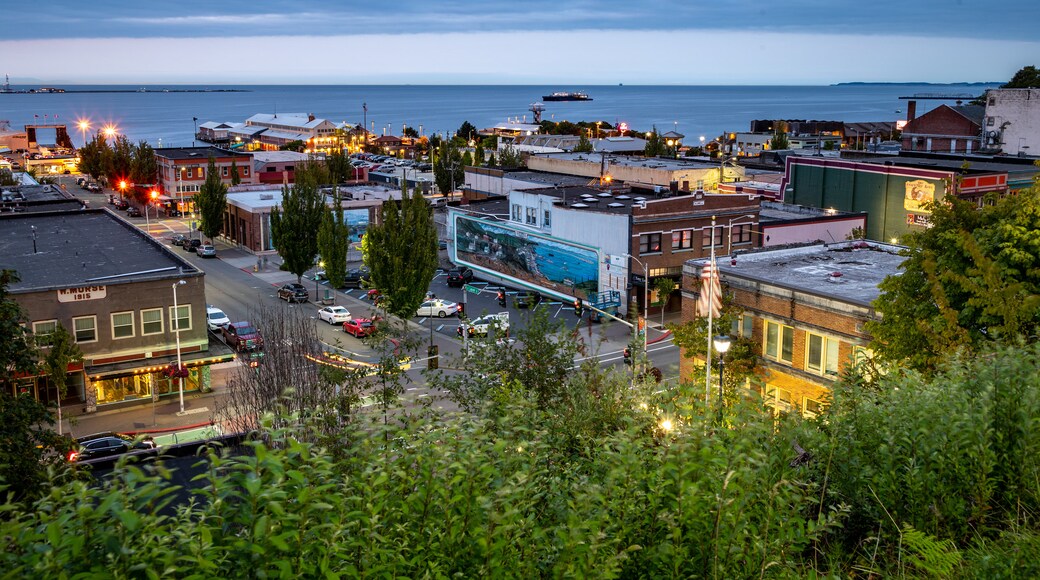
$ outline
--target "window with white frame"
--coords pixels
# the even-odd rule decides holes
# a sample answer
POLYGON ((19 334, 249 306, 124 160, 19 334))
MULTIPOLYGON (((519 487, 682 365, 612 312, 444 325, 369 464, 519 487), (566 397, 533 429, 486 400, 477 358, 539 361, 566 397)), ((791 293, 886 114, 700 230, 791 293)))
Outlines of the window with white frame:
POLYGON ((163 314, 161 308, 142 310, 141 313, 142 335, 151 335, 163 333, 163 314))
POLYGON ((661 252, 661 233, 654 233, 652 234, 646 234, 640 235, 640 254, 659 253, 661 252))
POLYGON ((543 227, 551 227, 551 210, 545 208, 543 218, 543 227))
POLYGON ((770 321, 765 321, 765 343, 764 354, 766 358, 789 363, 793 363, 793 336, 794 332, 792 327, 770 321))
POLYGON ((80 343, 88 343, 97 341, 97 329, 96 316, 86 316, 84 317, 73 318, 73 327, 75 342, 80 343))
POLYGON ((512 221, 518 222, 522 222, 522 206, 519 204, 511 204, 511 211, 512 221))
POLYGON ((173 306, 169 307, 169 314, 171 322, 171 330, 178 331, 184 331, 191 330, 191 309, 190 305, 177 305, 176 310, 173 306))
POLYGON ((222 177, 228 177, 229 173, 229 167, 227 166, 223 166, 222 165, 221 170, 222 177))
POLYGON ((134 313, 131 311, 111 314, 112 338, 115 339, 129 338, 135 336, 134 313))
POLYGON ((531 207, 526 208, 526 224, 531 225, 537 225, 537 208, 531 207))
POLYGON ((688 229, 686 230, 676 230, 672 232, 672 251, 692 249, 693 243, 693 229, 688 229))
POLYGON ((54 331, 56 333, 57 324, 57 320, 50 320, 46 321, 37 321, 32 323, 33 332, 37 345, 43 347, 52 345, 54 331))
POLYGON ((745 314, 732 321, 731 329, 731 335, 736 337, 751 338, 753 329, 753 322, 754 318, 749 314, 745 314))
POLYGON ((785 413, 789 412, 793 409, 791 392, 773 385, 766 385, 766 394, 764 400, 765 404, 773 408, 778 412, 785 413))
POLYGON ((820 400, 804 397, 803 400, 803 405, 802 412, 804 416, 812 418, 816 417, 825 409, 825 404, 820 400))
POLYGON ((731 245, 738 245, 751 243, 753 230, 751 224, 744 224, 740 225, 734 225, 731 229, 731 245))
POLYGON ((806 341, 806 370, 819 374, 829 376, 836 376, 838 372, 838 354, 839 342, 831 338, 807 332, 806 341))

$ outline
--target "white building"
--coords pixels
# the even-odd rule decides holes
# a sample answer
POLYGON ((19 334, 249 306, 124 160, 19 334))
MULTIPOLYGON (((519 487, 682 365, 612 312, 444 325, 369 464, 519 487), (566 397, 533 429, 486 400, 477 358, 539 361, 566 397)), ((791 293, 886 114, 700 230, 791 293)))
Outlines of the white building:
POLYGON ((987 91, 986 98, 984 136, 987 147, 999 147, 1004 154, 1025 156, 1040 155, 1040 88, 1028 89, 994 89, 987 91))

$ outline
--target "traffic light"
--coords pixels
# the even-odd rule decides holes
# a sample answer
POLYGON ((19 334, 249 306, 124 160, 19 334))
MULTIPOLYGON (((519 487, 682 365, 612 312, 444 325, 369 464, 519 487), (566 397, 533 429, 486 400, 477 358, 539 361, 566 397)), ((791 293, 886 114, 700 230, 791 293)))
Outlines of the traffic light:
POLYGON ((631 351, 629 347, 625 347, 623 351, 624 362, 627 366, 632 364, 631 357, 631 351))
POLYGON ((583 314, 583 310, 582 303, 580 299, 574 299, 574 312, 576 316, 580 318, 583 314))
POLYGON ((465 318, 466 315, 465 310, 465 303, 463 302, 459 302, 458 305, 458 317, 463 318, 465 318))

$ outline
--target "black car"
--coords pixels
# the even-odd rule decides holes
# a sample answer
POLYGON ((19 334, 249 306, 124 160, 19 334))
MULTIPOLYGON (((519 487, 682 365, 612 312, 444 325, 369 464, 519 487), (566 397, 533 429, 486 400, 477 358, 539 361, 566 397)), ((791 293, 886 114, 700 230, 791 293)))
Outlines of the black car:
POLYGON ((189 239, 183 234, 176 234, 171 236, 169 240, 172 245, 178 246, 182 246, 189 239))
POLYGON ((296 283, 286 283, 277 292, 278 298, 291 302, 303 303, 309 301, 309 292, 302 284, 296 283))
POLYGON ((118 199, 113 202, 114 207, 119 210, 126 210, 130 208, 129 202, 124 199, 118 199))
POLYGON ((449 287, 459 287, 472 281, 473 279, 473 271, 469 268, 463 267, 461 268, 453 268, 448 271, 447 278, 447 283, 449 287))
POLYGON ((128 207, 126 210, 126 215, 129 217, 141 217, 142 215, 141 211, 136 207, 128 207))
POLYGON ((154 450, 156 446, 155 442, 149 436, 139 441, 126 435, 115 433, 103 433, 77 438, 75 447, 68 453, 67 460, 72 461, 79 461, 124 454, 131 451, 146 450, 154 450))
POLYGON ((347 271, 344 284, 345 287, 360 288, 370 281, 370 270, 366 267, 360 267, 362 268, 351 269, 347 271))
POLYGON ((171 208, 165 210, 165 214, 169 217, 183 217, 184 213, 179 210, 171 208))
POLYGON ((201 239, 186 239, 181 245, 183 249, 187 252, 196 253, 197 249, 198 248, 203 245, 201 239))
POLYGON ((522 290, 517 292, 514 298, 514 307, 518 309, 525 308, 532 308, 538 304, 542 299, 541 295, 535 292, 527 290, 522 290))

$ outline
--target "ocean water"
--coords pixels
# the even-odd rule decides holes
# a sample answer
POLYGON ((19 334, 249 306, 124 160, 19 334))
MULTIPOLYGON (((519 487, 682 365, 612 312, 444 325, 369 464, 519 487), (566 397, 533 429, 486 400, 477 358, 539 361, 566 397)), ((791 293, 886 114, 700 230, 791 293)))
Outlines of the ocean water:
MULTIPOLYGON (((753 119, 798 119, 858 122, 905 119, 906 102, 899 97, 925 93, 980 95, 985 87, 920 85, 761 86, 580 86, 576 87, 497 85, 486 86, 408 85, 374 86, 110 86, 58 85, 69 91, 120 89, 131 91, 118 93, 74 92, 47 94, 0 94, 0 120, 7 120, 15 130, 28 123, 58 120, 67 124, 75 144, 84 141, 74 121, 89 118, 94 129, 110 123, 134 142, 145 140, 157 147, 191 146, 196 117, 199 124, 207 121, 240 122, 257 113, 310 113, 334 122, 366 123, 378 134, 400 134, 404 124, 426 133, 451 134, 466 120, 481 129, 512 119, 533 121, 530 104, 541 101, 541 96, 559 90, 584 91, 594 100, 583 102, 546 102, 543 120, 600 121, 612 125, 623 122, 636 131, 673 130, 686 135, 685 143, 695 145, 703 135, 709 140, 725 132, 746 131, 753 119), (240 89, 245 92, 162 92, 165 87, 173 91, 188 89, 240 89), (157 92, 135 92, 141 87, 157 92)), ((919 101, 918 114, 944 102, 919 101)), ((12 85, 17 91, 36 87, 12 85)))

